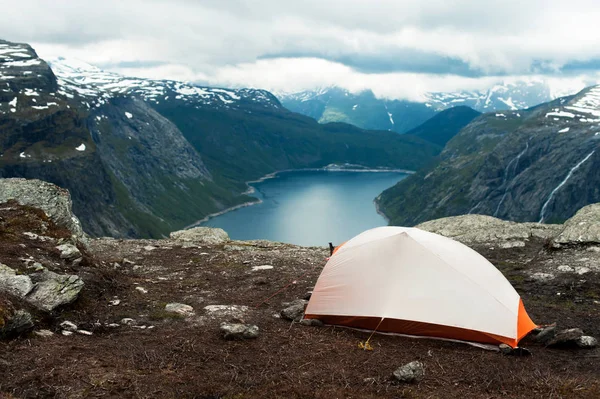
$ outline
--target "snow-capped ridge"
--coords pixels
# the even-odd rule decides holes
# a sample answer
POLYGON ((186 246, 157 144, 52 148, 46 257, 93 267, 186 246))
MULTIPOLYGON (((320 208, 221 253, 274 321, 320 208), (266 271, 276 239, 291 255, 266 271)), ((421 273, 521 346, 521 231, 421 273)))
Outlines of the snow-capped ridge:
POLYGON ((196 106, 209 105, 215 107, 237 107, 243 102, 276 108, 280 106, 276 98, 267 91, 255 89, 228 89, 196 86, 192 83, 169 80, 157 80, 125 76, 104 70, 79 60, 60 57, 48 61, 57 78, 60 89, 59 93, 71 98, 77 96, 85 98, 91 105, 100 105, 110 98, 126 95, 131 95, 156 104, 169 99, 188 103, 196 106))

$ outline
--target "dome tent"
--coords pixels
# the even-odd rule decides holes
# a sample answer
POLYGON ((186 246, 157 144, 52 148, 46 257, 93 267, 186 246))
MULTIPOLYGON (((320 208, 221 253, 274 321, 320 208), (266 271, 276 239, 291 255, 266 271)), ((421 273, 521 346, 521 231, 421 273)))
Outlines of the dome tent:
POLYGON ((415 228, 393 227, 379 227, 362 233, 338 247, 325 266, 317 282, 305 312, 305 318, 316 318, 326 323, 373 330, 495 344, 505 343, 513 347, 536 326, 528 316, 519 295, 498 269, 477 252, 454 240, 415 228))

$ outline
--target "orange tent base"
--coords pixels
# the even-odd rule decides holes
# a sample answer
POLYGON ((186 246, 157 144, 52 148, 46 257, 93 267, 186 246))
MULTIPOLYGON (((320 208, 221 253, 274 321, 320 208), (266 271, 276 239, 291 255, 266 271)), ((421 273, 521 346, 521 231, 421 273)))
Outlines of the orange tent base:
POLYGON ((350 316, 316 315, 306 314, 304 318, 311 319, 318 319, 327 324, 344 326, 356 328, 373 330, 411 335, 453 339, 457 340, 493 344, 499 344, 504 343, 512 347, 516 347, 521 339, 537 326, 530 318, 527 313, 521 299, 519 305, 519 311, 517 325, 517 338, 510 338, 478 331, 429 323, 418 322, 414 321, 395 319, 382 319, 378 317, 370 317, 350 316))

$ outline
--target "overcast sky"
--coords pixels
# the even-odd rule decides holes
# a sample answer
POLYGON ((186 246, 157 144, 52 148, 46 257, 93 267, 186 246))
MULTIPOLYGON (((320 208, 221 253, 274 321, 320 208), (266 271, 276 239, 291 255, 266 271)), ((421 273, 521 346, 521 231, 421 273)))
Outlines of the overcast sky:
POLYGON ((549 78, 557 89, 570 89, 597 81, 600 76, 600 0, 302 0, 298 1, 276 0, 0 0, 2 15, 0 38, 31 43, 42 57, 73 57, 106 69, 136 76, 196 81, 212 85, 258 87, 276 91, 295 91, 336 84, 353 91, 371 87, 378 96, 413 99, 423 92, 483 88, 498 80, 537 77, 549 78))

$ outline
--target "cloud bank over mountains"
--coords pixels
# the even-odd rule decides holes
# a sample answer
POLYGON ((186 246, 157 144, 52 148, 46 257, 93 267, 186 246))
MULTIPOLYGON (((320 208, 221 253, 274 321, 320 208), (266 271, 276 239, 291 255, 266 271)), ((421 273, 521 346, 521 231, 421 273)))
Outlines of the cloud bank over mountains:
POLYGON ((425 92, 481 89, 501 80, 547 79, 558 93, 569 92, 600 80, 600 37, 597 33, 597 24, 600 19, 600 3, 594 0, 470 1, 370 0, 307 0, 300 2, 268 0, 241 1, 143 0, 67 1, 25 0, 2 7, 4 15, 0 38, 31 43, 43 57, 73 57, 112 71, 142 77, 179 79, 224 86, 253 86, 280 92, 335 85, 354 91, 370 88, 380 97, 417 99, 425 92))

